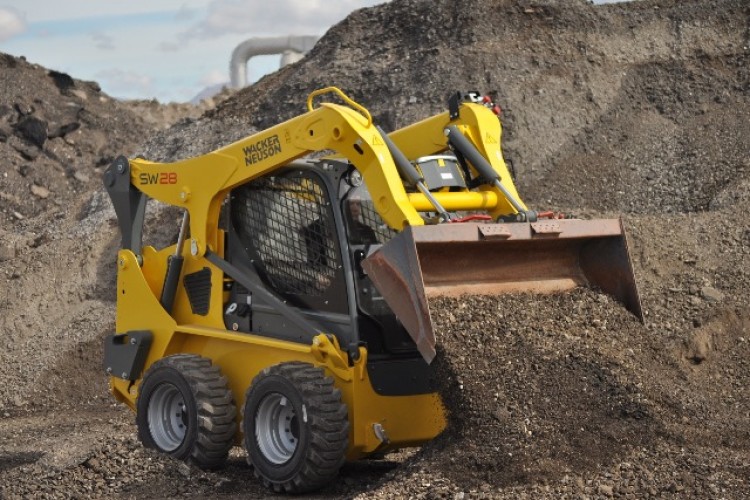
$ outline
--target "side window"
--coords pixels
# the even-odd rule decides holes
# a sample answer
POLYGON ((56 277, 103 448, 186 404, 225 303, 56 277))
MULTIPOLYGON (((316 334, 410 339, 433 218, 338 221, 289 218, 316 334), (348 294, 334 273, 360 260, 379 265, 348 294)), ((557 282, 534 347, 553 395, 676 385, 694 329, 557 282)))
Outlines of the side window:
POLYGON ((351 244, 383 244, 389 241, 397 233, 387 226, 375 209, 373 202, 363 185, 354 190, 344 203, 345 208, 344 213, 347 229, 348 239, 351 244))
MULTIPOLYGON (((259 272, 273 289, 282 295, 296 297, 296 304, 330 310, 338 309, 326 298, 332 294, 341 293, 343 276, 332 210, 323 185, 317 177, 308 173, 295 171, 288 174, 258 179, 234 191, 232 201, 232 215, 234 224, 242 240, 250 246, 259 272)), ((345 286, 342 301, 346 303, 345 286)))

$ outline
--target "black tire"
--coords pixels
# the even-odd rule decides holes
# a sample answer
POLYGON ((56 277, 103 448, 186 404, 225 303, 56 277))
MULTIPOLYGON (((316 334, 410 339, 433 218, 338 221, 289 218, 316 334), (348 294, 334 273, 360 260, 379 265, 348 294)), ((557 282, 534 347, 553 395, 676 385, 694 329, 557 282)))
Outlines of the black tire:
POLYGON ((246 394, 242 424, 248 460, 256 475, 265 486, 276 492, 299 493, 309 492, 323 487, 335 478, 344 462, 348 444, 349 425, 347 407, 342 401, 340 392, 334 385, 333 380, 325 375, 324 370, 303 362, 289 362, 268 367, 256 376, 246 394))
POLYGON ((234 442, 237 429, 236 418, 237 411, 225 378, 217 367, 212 365, 209 359, 190 354, 180 354, 164 358, 154 363, 145 374, 138 396, 136 417, 139 439, 146 446, 206 469, 212 469, 222 466, 234 442))

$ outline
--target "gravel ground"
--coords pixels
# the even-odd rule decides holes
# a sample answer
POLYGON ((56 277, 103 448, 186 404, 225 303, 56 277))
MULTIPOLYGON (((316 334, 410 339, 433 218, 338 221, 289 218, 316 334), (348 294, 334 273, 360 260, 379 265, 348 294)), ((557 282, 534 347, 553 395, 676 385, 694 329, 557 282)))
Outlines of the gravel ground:
MULTIPOLYGON (((558 296, 466 297, 434 301, 432 311, 440 336, 441 390, 451 414, 449 431, 429 446, 344 466, 340 481, 319 493, 318 498, 647 498, 745 498, 750 490, 749 344, 750 226, 741 216, 750 209, 750 82, 749 77, 750 7, 742 0, 650 0, 598 7, 576 0, 466 2, 395 0, 388 4, 358 11, 329 31, 307 58, 222 101, 198 119, 199 110, 148 102, 120 103, 101 93, 95 82, 82 82, 10 56, 0 55, 0 325, 4 346, 0 367, 0 498, 71 498, 268 497, 253 478, 240 449, 234 449, 226 470, 203 472, 144 450, 136 440, 133 415, 111 400, 101 368, 101 339, 114 328, 114 258, 119 241, 113 212, 98 180, 102 170, 119 153, 167 161, 205 152, 303 111, 307 92, 335 84, 368 107, 387 130, 444 110, 446 96, 457 89, 490 91, 503 109, 504 143, 524 199, 535 209, 555 208, 587 218, 624 214, 646 317, 643 325, 609 298, 589 289, 558 296)), ((176 213, 154 205, 160 223, 148 228, 149 241, 166 241, 177 227, 176 213)))

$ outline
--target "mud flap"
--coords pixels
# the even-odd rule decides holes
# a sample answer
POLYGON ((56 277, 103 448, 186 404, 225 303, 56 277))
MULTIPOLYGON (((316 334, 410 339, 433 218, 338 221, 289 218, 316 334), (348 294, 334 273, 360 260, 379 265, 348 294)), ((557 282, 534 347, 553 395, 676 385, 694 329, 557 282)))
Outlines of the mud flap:
POLYGON ((642 311, 622 221, 615 219, 598 220, 559 220, 528 223, 486 224, 466 223, 408 227, 362 262, 363 268, 409 333, 426 361, 431 362, 435 355, 435 339, 428 301, 431 297, 469 294, 490 295, 525 292, 550 293, 569 290, 579 286, 595 287, 612 296, 642 320, 642 311))

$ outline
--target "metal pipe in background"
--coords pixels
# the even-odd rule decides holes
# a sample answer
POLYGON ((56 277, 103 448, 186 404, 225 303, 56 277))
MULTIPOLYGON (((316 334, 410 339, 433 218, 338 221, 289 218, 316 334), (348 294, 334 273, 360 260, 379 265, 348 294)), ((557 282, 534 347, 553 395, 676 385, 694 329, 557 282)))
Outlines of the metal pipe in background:
POLYGON ((247 84, 247 63, 250 58, 260 55, 282 54, 280 66, 294 62, 311 50, 320 37, 314 36, 283 36, 281 37, 257 37, 251 38, 241 43, 233 50, 230 61, 230 79, 232 88, 244 88, 247 84))

